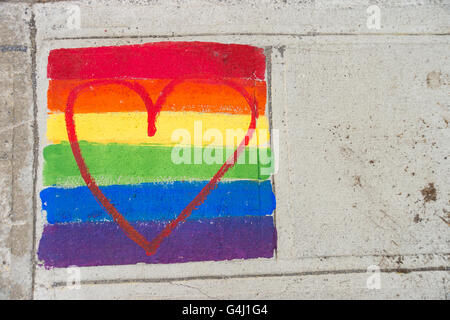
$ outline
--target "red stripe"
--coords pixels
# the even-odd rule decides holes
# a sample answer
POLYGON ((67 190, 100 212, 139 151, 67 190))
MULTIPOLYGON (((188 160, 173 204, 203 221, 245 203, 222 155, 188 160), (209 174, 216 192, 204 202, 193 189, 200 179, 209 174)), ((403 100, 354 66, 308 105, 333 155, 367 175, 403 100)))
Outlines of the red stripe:
POLYGON ((258 80, 264 80, 265 74, 265 57, 263 49, 246 45, 213 43, 205 42, 159 42, 140 45, 88 48, 62 49, 52 50, 49 55, 48 66, 48 79, 89 79, 122 78, 171 79, 200 74, 215 78, 242 78, 258 80))

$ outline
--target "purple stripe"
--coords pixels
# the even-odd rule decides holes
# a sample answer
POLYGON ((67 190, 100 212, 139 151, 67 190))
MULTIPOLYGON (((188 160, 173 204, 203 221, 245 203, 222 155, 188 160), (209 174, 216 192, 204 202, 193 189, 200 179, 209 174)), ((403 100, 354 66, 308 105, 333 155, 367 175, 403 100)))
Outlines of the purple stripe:
MULTIPOLYGON (((91 266, 135 264, 140 262, 151 263, 175 263, 195 261, 245 259, 262 257, 269 258, 273 256, 276 245, 276 232, 272 216, 248 217, 234 217, 197 220, 188 220, 177 228, 170 237, 165 240, 155 255, 146 257, 144 250, 126 236, 114 222, 88 223, 77 223, 46 225, 39 245, 38 256, 46 267, 91 266)), ((154 221, 142 223, 133 223, 134 227, 148 239, 152 239, 163 227, 166 222, 154 221)))

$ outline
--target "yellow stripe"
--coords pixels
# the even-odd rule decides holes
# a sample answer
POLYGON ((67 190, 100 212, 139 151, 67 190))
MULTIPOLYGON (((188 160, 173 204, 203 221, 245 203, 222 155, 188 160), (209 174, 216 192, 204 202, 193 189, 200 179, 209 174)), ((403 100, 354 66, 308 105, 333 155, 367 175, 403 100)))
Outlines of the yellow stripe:
MULTIPOLYGON (((123 113, 96 113, 78 114, 74 115, 78 140, 101 143, 151 144, 164 145, 193 145, 234 146, 243 139, 250 123, 250 115, 236 115, 190 112, 160 112, 156 122, 157 131, 154 137, 147 137, 147 113, 143 112, 123 113), (180 135, 181 131, 173 132, 178 129, 186 130, 188 140, 181 141, 180 135), (233 132, 228 130, 239 130, 233 132)), ((68 141, 64 114, 50 114, 47 121, 47 137, 50 142, 55 144, 64 141, 68 141)), ((249 146, 269 147, 268 119, 264 116, 258 118, 256 131, 250 142, 249 146)))

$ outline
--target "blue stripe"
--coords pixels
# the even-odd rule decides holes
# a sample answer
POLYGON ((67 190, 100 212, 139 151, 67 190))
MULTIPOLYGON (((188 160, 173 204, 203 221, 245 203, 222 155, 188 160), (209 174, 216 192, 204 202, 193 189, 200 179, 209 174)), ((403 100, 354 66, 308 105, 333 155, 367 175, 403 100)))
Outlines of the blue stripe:
MULTIPOLYGON (((118 185, 101 187, 102 192, 115 206, 120 213, 129 221, 171 220, 177 217, 180 213, 200 191, 208 181, 184 182, 179 181, 170 183, 148 183, 136 185, 118 185)), ((260 216, 271 215, 275 207, 275 197, 272 190, 272 186, 269 180, 263 182, 242 180, 243 181, 222 182, 211 192, 204 203, 194 210, 189 219, 195 219, 240 216, 260 216)), ((42 202, 42 209, 46 211, 48 223, 87 222, 112 221, 111 217, 102 208, 86 186, 68 189, 53 187, 44 189, 40 194, 42 202)))

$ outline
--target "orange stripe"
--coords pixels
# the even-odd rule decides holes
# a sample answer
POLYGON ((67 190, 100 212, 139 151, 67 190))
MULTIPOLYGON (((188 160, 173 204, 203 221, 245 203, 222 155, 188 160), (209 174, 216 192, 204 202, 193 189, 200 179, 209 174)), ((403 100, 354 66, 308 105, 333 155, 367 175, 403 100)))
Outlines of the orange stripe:
MULTIPOLYGON (((244 98, 234 90, 224 85, 205 84, 188 81, 179 85, 170 95, 163 106, 161 111, 186 111, 216 113, 249 114, 250 110, 244 98)), ((82 93, 78 96, 75 106, 75 113, 89 113, 146 111, 144 104, 138 95, 127 88, 116 84, 112 84, 93 88, 82 93)), ((50 80, 48 92, 48 108, 51 113, 64 112, 69 93, 75 87, 89 80, 50 80)), ((234 81, 244 86, 249 93, 255 96, 258 102, 259 114, 264 116, 266 103, 266 81, 234 79, 234 81)), ((158 79, 156 80, 130 80, 138 83, 145 87, 151 98, 155 102, 163 88, 172 80, 168 79, 158 79)))

